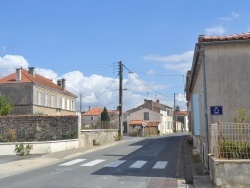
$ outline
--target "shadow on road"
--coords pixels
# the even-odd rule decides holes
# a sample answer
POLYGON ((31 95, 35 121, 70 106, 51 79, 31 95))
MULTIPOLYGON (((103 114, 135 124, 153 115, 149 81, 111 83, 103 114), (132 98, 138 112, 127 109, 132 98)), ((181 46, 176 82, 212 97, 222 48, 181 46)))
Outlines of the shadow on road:
MULTIPOLYGON (((134 143, 128 146, 129 147, 140 146, 140 148, 136 150, 125 156, 121 155, 110 155, 113 156, 122 156, 117 160, 121 161, 125 161, 117 167, 104 167, 97 171, 91 174, 94 175, 103 175, 124 176, 128 176, 151 177, 163 177, 176 178, 176 170, 178 155, 179 147, 179 143, 181 138, 187 135, 182 135, 180 136, 174 136, 151 138, 145 139, 134 143), (153 169, 154 165, 159 161, 167 162, 167 166, 163 169, 153 169), (141 167, 135 168, 131 168, 131 165, 138 161, 143 161, 146 163, 141 167)), ((104 156, 111 156, 108 154, 104 154, 104 156)))

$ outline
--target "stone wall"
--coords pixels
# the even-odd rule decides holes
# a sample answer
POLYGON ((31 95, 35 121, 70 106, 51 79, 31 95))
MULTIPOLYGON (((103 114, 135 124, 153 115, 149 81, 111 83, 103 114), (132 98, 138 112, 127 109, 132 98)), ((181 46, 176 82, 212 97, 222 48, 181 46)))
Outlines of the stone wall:
POLYGON ((70 139, 77 138, 78 128, 78 116, 2 116, 0 119, 0 142, 14 142, 19 141, 17 142, 32 141, 48 141, 57 140, 70 139))
POLYGON ((223 160, 217 159, 211 156, 209 161, 210 167, 210 176, 213 182, 216 187, 225 188, 229 187, 232 188, 236 188, 240 187, 245 188, 250 187, 250 180, 249 176, 250 172, 250 160, 223 160))
POLYGON ((89 147, 93 146, 93 141, 94 139, 97 144, 103 144, 110 143, 114 142, 118 135, 118 130, 116 129, 104 129, 100 130, 82 130, 80 136, 79 141, 80 139, 80 147, 82 148, 89 147))

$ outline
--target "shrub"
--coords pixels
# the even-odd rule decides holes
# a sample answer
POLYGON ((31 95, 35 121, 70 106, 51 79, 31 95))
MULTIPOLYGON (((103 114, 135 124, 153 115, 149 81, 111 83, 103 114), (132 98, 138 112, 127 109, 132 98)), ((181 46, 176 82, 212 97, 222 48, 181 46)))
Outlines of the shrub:
POLYGON ((193 138, 190 136, 189 136, 185 138, 185 142, 190 145, 193 145, 193 138))
POLYGON ((96 146, 100 145, 100 141, 99 143, 96 139, 93 139, 93 145, 96 146))
POLYGON ((15 154, 21 156, 27 155, 30 155, 30 151, 33 149, 33 145, 29 145, 29 144, 25 146, 24 145, 23 143, 19 143, 21 144, 16 144, 15 146, 15 150, 13 150, 17 153, 15 154))
POLYGON ((3 116, 7 116, 14 108, 13 104, 7 97, 0 95, 0 115, 3 116))
POLYGON ((225 141, 221 141, 220 144, 220 157, 230 159, 250 159, 250 142, 241 142, 225 141))

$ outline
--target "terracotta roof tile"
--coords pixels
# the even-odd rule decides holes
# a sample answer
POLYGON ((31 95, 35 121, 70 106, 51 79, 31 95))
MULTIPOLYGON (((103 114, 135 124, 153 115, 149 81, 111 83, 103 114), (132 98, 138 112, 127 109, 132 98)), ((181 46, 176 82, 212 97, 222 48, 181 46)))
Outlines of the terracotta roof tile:
POLYGON ((220 41, 225 41, 240 40, 246 40, 250 39, 250 32, 245 33, 239 34, 224 36, 208 36, 200 35, 198 39, 198 42, 205 42, 220 41))
MULTIPOLYGON (((86 112, 81 115, 86 116, 96 116, 101 115, 101 114, 103 110, 103 108, 92 108, 91 110, 86 112)), ((115 114, 119 114, 119 111, 115 110, 108 110, 108 113, 111 114, 111 113, 115 114)))
POLYGON ((186 116, 188 115, 188 112, 186 111, 177 111, 176 110, 175 115, 179 115, 186 116))
POLYGON ((84 113, 83 112, 83 116, 97 116, 101 114, 103 110, 103 108, 92 108, 91 110, 84 113))
MULTIPOLYGON (((17 82, 16 79, 16 73, 14 73, 0 79, 0 84, 9 84, 26 83, 34 83, 49 87, 55 89, 62 91, 61 87, 54 83, 53 82, 53 81, 42 76, 38 74, 35 74, 35 76, 30 75, 27 70, 21 68, 21 80, 17 82)), ((76 97, 74 94, 66 90, 65 89, 65 93, 72 95, 76 97)))

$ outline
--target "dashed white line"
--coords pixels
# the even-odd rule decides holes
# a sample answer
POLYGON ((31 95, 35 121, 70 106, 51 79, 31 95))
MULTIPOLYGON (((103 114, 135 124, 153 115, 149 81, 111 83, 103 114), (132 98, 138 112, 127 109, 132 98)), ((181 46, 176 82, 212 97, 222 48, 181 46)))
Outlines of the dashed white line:
POLYGON ((76 159, 59 165, 60 166, 68 166, 79 163, 87 159, 76 159))
POLYGON ((104 167, 116 167, 120 165, 126 161, 127 160, 119 160, 115 161, 111 163, 110 163, 104 167))
POLYGON ((106 160, 101 159, 97 159, 97 160, 92 161, 88 163, 86 163, 80 166, 93 166, 102 162, 106 160))
POLYGON ((146 165, 147 161, 138 160, 140 161, 137 161, 130 166, 129 168, 141 168, 145 163, 146 165))
POLYGON ((158 161, 153 167, 153 169, 165 169, 165 167, 166 167, 168 162, 166 161, 158 161))

